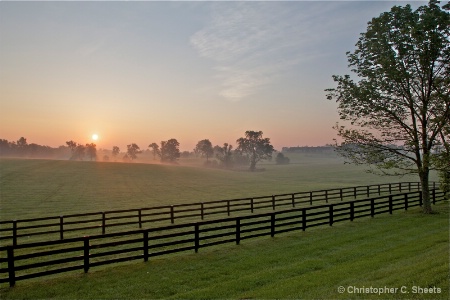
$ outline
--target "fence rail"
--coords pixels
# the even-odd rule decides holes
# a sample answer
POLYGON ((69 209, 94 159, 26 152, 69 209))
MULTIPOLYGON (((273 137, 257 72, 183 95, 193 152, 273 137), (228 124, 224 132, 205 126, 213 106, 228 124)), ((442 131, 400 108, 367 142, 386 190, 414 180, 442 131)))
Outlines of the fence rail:
MULTIPOLYGON (((389 193, 420 190, 420 182, 401 182, 397 183, 382 184, 303 192, 265 196, 200 202, 187 204, 170 205, 135 209, 118 210, 35 218, 5 221, 0 221, 0 243, 10 242, 14 245, 18 245, 20 239, 27 242, 34 239, 45 238, 57 238, 61 240, 75 235, 100 234, 106 234, 107 229, 113 232, 130 230, 131 226, 141 229, 150 224, 158 226, 163 222, 173 224, 178 220, 190 221, 194 218, 204 220, 208 217, 220 217, 264 210, 272 210, 316 204, 322 202, 327 203, 384 194, 389 193)), ((432 189, 436 189, 436 182, 431 182, 432 189)))
MULTIPOLYGON (((385 213, 393 214, 393 211, 422 205, 422 195, 420 190, 356 200, 299 208, 293 208, 271 212, 180 224, 176 224, 154 228, 144 229, 51 241, 30 243, 0 248, 0 283, 7 283, 11 286, 15 285, 17 281, 71 271, 82 270, 86 273, 93 267, 139 259, 147 262, 151 257, 184 251, 197 251, 201 248, 228 243, 240 244, 242 240, 258 237, 278 234, 291 231, 305 230, 312 227, 327 225, 331 226, 335 223, 385 213)), ((441 190, 432 189, 431 194, 433 203, 444 200, 445 195, 441 190)))

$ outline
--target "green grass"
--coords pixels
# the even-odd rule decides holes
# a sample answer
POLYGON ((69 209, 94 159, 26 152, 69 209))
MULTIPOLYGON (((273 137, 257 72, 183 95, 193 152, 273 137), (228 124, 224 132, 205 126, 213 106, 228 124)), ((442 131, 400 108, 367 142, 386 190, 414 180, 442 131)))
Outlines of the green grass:
POLYGON ((107 267, 84 274, 76 273, 64 274, 54 279, 40 279, 18 282, 16 287, 0 289, 0 299, 119 299, 123 298, 158 299, 201 299, 224 298, 237 299, 245 298, 272 299, 277 298, 294 299, 449 299, 449 205, 447 201, 434 207, 439 214, 423 215, 419 208, 406 211, 397 211, 392 215, 378 215, 374 218, 359 219, 352 222, 343 222, 331 227, 324 226, 301 232, 243 241, 238 247, 232 244, 201 249, 198 254, 187 253, 150 259, 147 263, 139 262, 107 267), (398 288, 395 294, 369 294, 338 292, 339 286, 348 287, 398 288), (439 294, 413 294, 414 287, 441 289, 439 294))
POLYGON ((266 171, 260 172, 233 171, 200 167, 203 161, 189 161, 189 165, 169 165, 130 163, 84 162, 45 160, 0 159, 0 195, 1 203, 0 220, 8 220, 91 212, 136 208, 248 197, 363 185, 403 181, 418 181, 417 177, 382 177, 365 173, 361 167, 346 165, 333 155, 318 155, 290 154, 292 165, 277 166, 272 161, 257 165, 266 171))

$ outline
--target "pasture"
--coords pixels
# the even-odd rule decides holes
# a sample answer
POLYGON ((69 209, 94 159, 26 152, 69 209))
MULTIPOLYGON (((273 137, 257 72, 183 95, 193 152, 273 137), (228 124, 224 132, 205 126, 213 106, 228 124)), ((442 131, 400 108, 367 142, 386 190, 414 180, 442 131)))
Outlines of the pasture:
POLYGON ((190 253, 152 258, 147 262, 128 263, 121 266, 112 266, 85 274, 64 274, 59 277, 26 281, 13 288, 0 288, 1 299, 198 299, 240 299, 244 298, 271 299, 277 298, 292 299, 448 299, 449 240, 448 219, 448 203, 442 203, 433 207, 440 213, 435 215, 423 215, 418 208, 406 212, 400 211, 393 214, 355 220, 354 222, 344 222, 332 227, 320 227, 304 232, 298 232, 250 240, 240 245, 226 245, 202 249, 198 254, 190 253), (354 288, 396 288, 396 293, 384 294, 354 292, 354 288), (344 293, 337 292, 339 287, 345 287, 344 293), (429 293, 432 288, 436 293, 429 293))
POLYGON ((383 177, 365 173, 363 168, 346 164, 334 155, 290 154, 292 163, 288 165, 277 165, 273 162, 262 163, 257 166, 266 170, 261 172, 234 171, 202 167, 203 160, 190 160, 185 163, 182 159, 179 165, 129 163, 47 160, 0 159, 0 178, 1 204, 0 221, 101 211, 147 207, 237 198, 250 197, 361 185, 418 180, 417 176, 393 177, 383 177))
MULTIPOLYGON (((333 298, 367 298, 448 299, 449 238, 448 217, 448 202, 433 206, 440 214, 427 216, 421 214, 419 208, 379 216, 340 223, 332 227, 319 227, 303 232, 295 232, 250 240, 238 246, 228 245, 202 249, 198 254, 186 253, 152 258, 147 262, 129 262, 124 265, 104 267, 85 274, 73 273, 21 282, 12 289, 3 286, 0 290, 2 299, 31 298, 185 298, 333 298), (395 294, 337 293, 338 286, 407 288, 407 294, 398 290, 395 294), (415 293, 413 287, 441 289, 439 294, 415 293)), ((180 161, 179 165, 128 163, 0 159, 1 220, 21 219, 110 210, 135 208, 296 192, 402 181, 417 181, 416 177, 382 177, 365 173, 363 168, 344 164, 342 160, 332 155, 310 154, 291 154, 291 165, 278 166, 271 162, 257 165, 265 171, 252 173, 248 172, 203 168, 201 160, 180 161)))

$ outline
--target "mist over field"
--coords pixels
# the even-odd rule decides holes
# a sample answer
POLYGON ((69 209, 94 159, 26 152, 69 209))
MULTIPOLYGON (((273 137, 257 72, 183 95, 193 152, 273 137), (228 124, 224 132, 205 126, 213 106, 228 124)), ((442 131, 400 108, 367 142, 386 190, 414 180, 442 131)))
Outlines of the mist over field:
POLYGON ((383 177, 365 173, 363 168, 346 164, 334 153, 321 154, 291 153, 286 155, 292 161, 286 165, 278 165, 273 161, 262 162, 259 166, 260 172, 250 172, 245 168, 231 170, 205 167, 203 158, 194 158, 181 159, 178 164, 163 164, 153 161, 151 157, 132 163, 103 162, 0 158, 1 220, 6 220, 121 209, 129 209, 197 202, 269 195, 361 185, 405 181, 417 181, 416 177, 383 177))

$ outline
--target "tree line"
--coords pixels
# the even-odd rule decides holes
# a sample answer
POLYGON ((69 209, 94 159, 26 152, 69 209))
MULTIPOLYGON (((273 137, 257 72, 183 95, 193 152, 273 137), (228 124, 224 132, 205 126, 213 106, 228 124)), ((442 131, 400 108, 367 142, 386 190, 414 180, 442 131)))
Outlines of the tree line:
MULTIPOLYGON (((66 142, 65 145, 55 148, 34 144, 28 144, 26 138, 22 137, 16 141, 8 141, 4 139, 0 139, 0 155, 4 156, 46 158, 55 158, 75 160, 85 160, 94 161, 98 160, 109 161, 118 161, 131 162, 139 158, 137 157, 144 152, 136 143, 130 143, 124 152, 117 146, 113 146, 112 150, 100 150, 104 154, 99 154, 95 143, 80 144, 72 140, 66 142)), ((270 138, 265 138, 262 131, 246 131, 244 136, 236 140, 237 145, 235 149, 230 143, 225 143, 221 146, 217 145, 214 146, 209 139, 200 140, 196 145, 192 152, 196 157, 201 157, 206 159, 204 165, 211 167, 217 167, 230 169, 236 166, 248 165, 250 171, 255 171, 257 163, 263 160, 271 160, 274 152, 276 151, 270 141, 270 138)), ((159 144, 154 142, 149 144, 146 151, 152 154, 154 161, 158 159, 163 163, 176 163, 181 156, 190 156, 191 152, 180 152, 180 143, 173 138, 166 141, 161 141, 159 144)), ((288 164, 290 159, 280 152, 276 158, 276 164, 288 164)))

